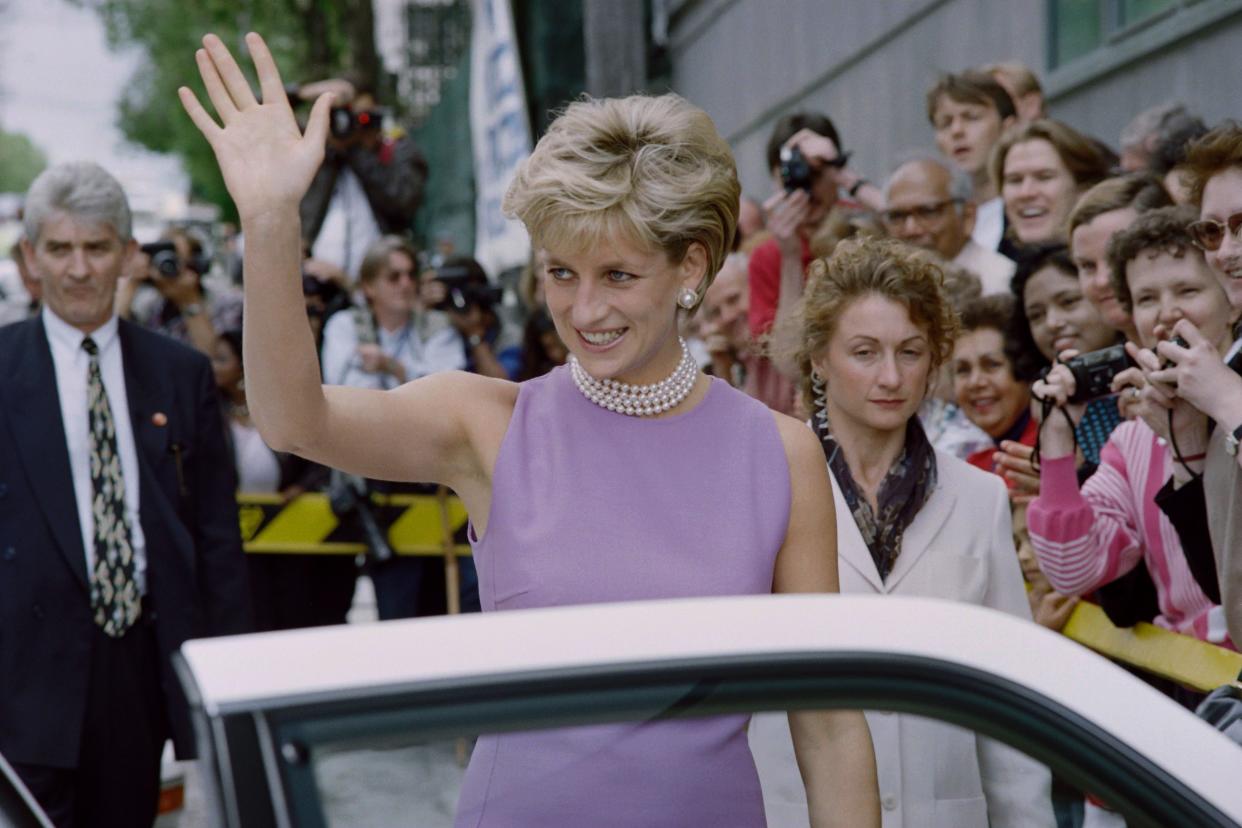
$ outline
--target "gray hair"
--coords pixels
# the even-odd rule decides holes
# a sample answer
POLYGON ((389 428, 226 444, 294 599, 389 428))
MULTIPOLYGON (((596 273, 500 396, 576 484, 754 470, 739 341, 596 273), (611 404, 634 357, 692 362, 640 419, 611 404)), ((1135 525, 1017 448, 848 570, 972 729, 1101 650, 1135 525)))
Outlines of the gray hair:
POLYGON ((132 238, 132 214, 125 194, 119 182, 100 165, 86 161, 77 161, 55 165, 42 172, 31 185, 25 197, 23 225, 26 237, 33 245, 37 240, 43 224, 53 213, 62 211, 75 217, 113 226, 121 241, 126 242, 132 238))
POLYGON ((1149 148, 1144 144, 1149 136, 1155 135, 1169 119, 1188 114, 1184 105, 1175 101, 1168 101, 1144 110, 1134 117, 1122 130, 1119 137, 1119 142, 1122 150, 1133 147, 1149 148))
POLYGON ((893 178, 900 169, 912 163, 925 163, 935 165, 945 171, 950 180, 949 197, 963 204, 973 201, 973 180, 969 173, 956 165, 948 162, 938 155, 924 150, 905 152, 900 156, 897 164, 893 166, 883 188, 884 197, 887 202, 890 186, 893 178))

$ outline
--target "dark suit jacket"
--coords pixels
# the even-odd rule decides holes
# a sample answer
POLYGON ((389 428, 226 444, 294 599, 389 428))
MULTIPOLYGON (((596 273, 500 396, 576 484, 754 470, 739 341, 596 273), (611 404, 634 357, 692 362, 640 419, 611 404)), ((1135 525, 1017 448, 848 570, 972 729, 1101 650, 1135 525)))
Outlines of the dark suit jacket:
MULTIPOLYGON (((87 572, 51 352, 41 317, 0 328, 0 751, 11 761, 57 767, 75 767, 85 709, 93 631, 87 572)), ((188 638, 248 631, 250 622, 245 566, 240 542, 231 457, 227 453, 209 361, 194 349, 121 320, 118 333, 140 471, 140 517, 145 539, 148 620, 154 623, 169 724, 179 756, 193 756, 193 737, 185 700, 168 658, 188 638), (163 426, 152 421, 156 412, 165 415, 163 426)))

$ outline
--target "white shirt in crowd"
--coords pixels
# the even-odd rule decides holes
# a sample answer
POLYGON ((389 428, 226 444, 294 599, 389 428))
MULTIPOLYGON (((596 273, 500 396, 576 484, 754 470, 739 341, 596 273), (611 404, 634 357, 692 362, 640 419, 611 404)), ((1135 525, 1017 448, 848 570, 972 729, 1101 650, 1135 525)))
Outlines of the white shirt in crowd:
POLYGON ((975 223, 971 238, 985 249, 993 251, 997 250, 1002 240, 1004 229, 1004 211, 1003 200, 998 196, 982 203, 977 206, 975 223))
POLYGON ((233 445, 238 481, 238 491, 249 493, 275 493, 279 491, 281 470, 277 456, 263 440, 258 430, 252 425, 244 425, 231 419, 229 423, 233 445))
MULTIPOLYGON (((407 381, 438 372, 464 369, 467 365, 462 339, 443 313, 428 311, 417 314, 405 327, 391 332, 378 327, 378 343, 385 354, 399 362, 404 369, 407 381)), ((364 371, 357 353, 359 344, 355 312, 351 309, 338 312, 330 317, 325 325, 322 350, 323 381, 327 384, 364 388, 385 389, 395 387, 398 383, 391 375, 364 371)))
POLYGON ((986 248, 972 238, 968 240, 952 261, 980 278, 983 295, 1000 294, 1008 293, 1016 265, 1014 261, 990 248, 986 248))
POLYGON ((25 319, 30 316, 30 297, 21 279, 16 263, 11 259, 0 259, 0 326, 25 319))
POLYGON ((319 232, 312 246, 312 257, 336 264, 352 279, 357 278, 362 260, 368 248, 382 236, 360 181, 350 169, 342 168, 337 177, 327 211, 319 232))
MULTIPOLYGON (((52 355, 77 509, 88 573, 94 570, 94 547, 93 493, 90 474, 89 420, 87 390, 90 357, 81 346, 87 336, 61 319, 45 306, 41 313, 52 355)), ((131 529, 131 545, 134 551, 136 578, 140 591, 145 592, 145 541, 140 522, 140 475, 136 446, 128 404, 117 317, 113 317, 90 335, 97 345, 101 377, 114 422, 124 484, 125 513, 131 529)))

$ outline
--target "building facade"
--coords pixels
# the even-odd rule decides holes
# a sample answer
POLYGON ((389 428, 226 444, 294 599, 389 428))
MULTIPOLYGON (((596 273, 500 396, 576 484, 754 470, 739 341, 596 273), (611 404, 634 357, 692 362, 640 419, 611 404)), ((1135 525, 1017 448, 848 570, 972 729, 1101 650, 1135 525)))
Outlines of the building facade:
POLYGON ((923 96, 940 73, 1003 60, 1019 60, 1035 70, 1045 85, 1049 114, 1116 147, 1122 127, 1141 110, 1173 99, 1181 102, 1210 125, 1225 117, 1242 117, 1242 103, 1228 91, 1227 79, 1242 76, 1242 0, 672 0, 668 44, 673 89, 705 109, 734 149, 745 192, 762 200, 771 188, 763 152, 771 125, 784 113, 801 110, 823 111, 833 119, 858 171, 878 181, 889 163, 908 150, 934 147, 923 96))

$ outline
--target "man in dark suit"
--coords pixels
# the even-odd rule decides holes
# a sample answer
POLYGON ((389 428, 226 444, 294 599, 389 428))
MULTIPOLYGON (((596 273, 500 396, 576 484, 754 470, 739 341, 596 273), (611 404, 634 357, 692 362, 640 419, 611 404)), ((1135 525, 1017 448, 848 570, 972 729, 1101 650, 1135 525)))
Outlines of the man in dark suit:
POLYGON ((44 308, 37 317, 0 328, 0 749, 58 826, 144 826, 155 820, 162 744, 171 736, 181 757, 193 756, 193 736, 184 697, 170 667, 170 654, 189 638, 247 631, 250 621, 232 474, 208 359, 189 347, 117 319, 112 309, 118 277, 135 251, 129 207, 119 183, 94 163, 71 163, 49 168, 32 185, 26 199, 23 252, 43 290, 44 308))

